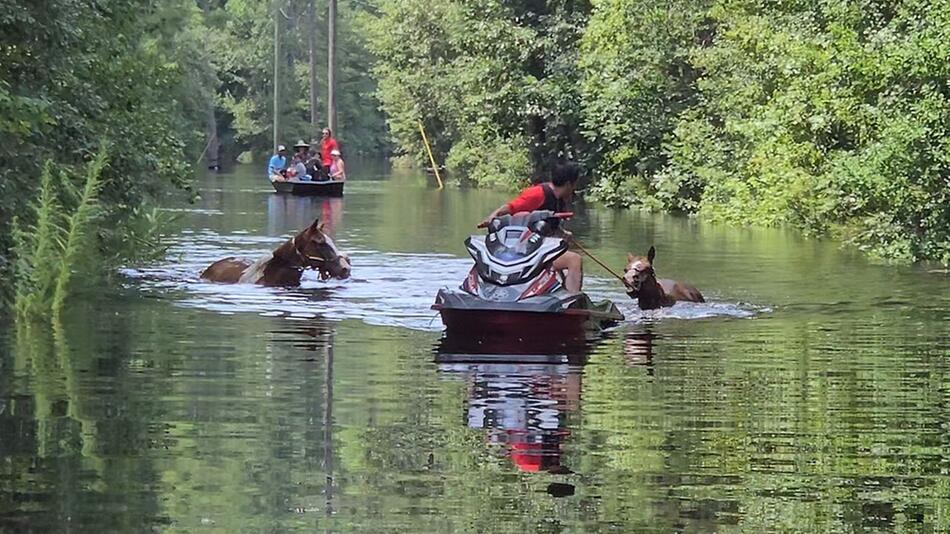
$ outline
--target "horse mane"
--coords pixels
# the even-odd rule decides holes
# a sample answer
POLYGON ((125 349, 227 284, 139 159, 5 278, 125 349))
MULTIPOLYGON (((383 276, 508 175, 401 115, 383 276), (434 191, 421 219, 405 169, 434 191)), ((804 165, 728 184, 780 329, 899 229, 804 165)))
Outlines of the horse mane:
POLYGON ((237 283, 249 283, 254 284, 258 282, 263 275, 266 268, 274 257, 273 253, 268 253, 261 257, 244 270, 237 283))
POLYGON ((275 259, 280 259, 287 261, 285 257, 294 247, 293 243, 296 236, 287 240, 270 253, 264 255, 244 270, 238 281, 240 283, 257 283, 264 275, 266 270, 275 259))

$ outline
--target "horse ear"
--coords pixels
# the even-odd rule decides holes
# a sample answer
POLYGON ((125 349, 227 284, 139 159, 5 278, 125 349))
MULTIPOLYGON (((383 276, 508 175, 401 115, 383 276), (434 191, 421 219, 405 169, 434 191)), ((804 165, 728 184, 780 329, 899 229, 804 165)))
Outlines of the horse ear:
POLYGON ((655 257, 655 252, 656 254, 655 247, 651 246, 648 252, 648 256, 647 257, 648 261, 652 264, 655 257))
POLYGON ((635 258, 635 257, 632 253, 628 252, 627 255, 627 260, 628 264, 633 262, 635 258))
POLYGON ((314 230, 318 231, 322 229, 322 224, 319 219, 320 218, 315 218, 313 222, 309 227, 308 229, 310 230, 314 230))

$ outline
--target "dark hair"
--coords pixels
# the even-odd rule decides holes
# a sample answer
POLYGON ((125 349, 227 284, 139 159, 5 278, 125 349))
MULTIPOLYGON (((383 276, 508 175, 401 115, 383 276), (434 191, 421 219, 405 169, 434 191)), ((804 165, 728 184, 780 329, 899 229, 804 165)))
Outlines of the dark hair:
POLYGON ((581 176, 581 165, 574 163, 568 163, 555 165, 551 173, 551 181, 554 186, 562 186, 568 183, 576 183, 581 176))

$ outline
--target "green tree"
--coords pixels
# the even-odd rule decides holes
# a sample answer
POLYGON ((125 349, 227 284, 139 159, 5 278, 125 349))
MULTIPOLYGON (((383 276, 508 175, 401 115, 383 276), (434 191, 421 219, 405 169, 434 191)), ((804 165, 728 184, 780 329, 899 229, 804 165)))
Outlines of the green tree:
POLYGON ((814 234, 839 233, 861 248, 881 256, 909 260, 929 258, 950 262, 950 189, 947 175, 950 110, 947 84, 950 55, 950 6, 943 2, 907 1, 896 4, 876 2, 808 2, 765 4, 736 0, 719 1, 710 13, 718 28, 715 47, 695 49, 692 62, 704 73, 699 82, 702 103, 684 115, 668 148, 674 161, 660 180, 702 189, 699 211, 712 218, 741 223, 790 224, 814 234))
MULTIPOLYGON (((119 1, 105 5, 68 0, 0 1, 0 160, 0 226, 9 228, 14 215, 25 216, 24 224, 32 224, 28 205, 38 192, 42 162, 50 160, 78 186, 83 177, 79 169, 104 145, 113 154, 101 177, 101 222, 94 231, 104 251, 115 252, 125 238, 124 224, 140 205, 170 187, 184 187, 189 181, 187 153, 201 143, 195 133, 201 130, 195 118, 196 107, 202 106, 200 94, 193 96, 187 81, 196 63, 187 59, 196 43, 177 39, 198 13, 194 5, 183 0, 165 0, 144 6, 137 2, 119 1)), ((0 236, 0 258, 10 258, 11 234, 7 231, 0 236)))
POLYGON ((710 2, 673 1, 662 5, 642 0, 602 0, 594 2, 594 10, 581 43, 580 67, 583 73, 582 87, 584 131, 592 147, 591 161, 597 171, 596 197, 612 205, 638 204, 677 209, 694 209, 701 190, 686 181, 674 184, 657 178, 659 171, 665 169, 670 157, 663 144, 671 134, 682 113, 697 103, 699 95, 695 82, 700 73, 689 60, 693 46, 707 44, 713 30, 706 16, 710 2))
MULTIPOLYGON (((272 150, 274 71, 274 23, 280 24, 278 31, 281 61, 278 65, 280 121, 278 136, 285 144, 301 139, 310 140, 308 32, 318 33, 316 44, 319 117, 326 123, 327 72, 325 59, 327 54, 327 2, 315 1, 315 26, 308 27, 307 2, 300 0, 281 0, 273 3, 254 0, 228 0, 223 6, 210 14, 212 56, 222 80, 219 90, 223 127, 231 131, 235 142, 234 152, 247 151, 260 154, 272 150)), ((337 84, 338 135, 345 150, 350 153, 381 154, 388 150, 385 123, 375 98, 376 84, 369 74, 370 62, 359 33, 353 30, 354 21, 363 8, 363 4, 344 2, 339 8, 337 84)))
POLYGON ((374 72, 379 80, 379 96, 388 117, 389 128, 400 153, 424 162, 419 120, 434 138, 437 158, 476 183, 509 186, 526 183, 532 171, 542 172, 554 157, 571 157, 581 139, 577 133, 577 104, 576 43, 590 6, 585 2, 505 2, 482 0, 424 2, 413 0, 405 2, 381 2, 379 14, 364 19, 370 49, 378 58, 374 72))

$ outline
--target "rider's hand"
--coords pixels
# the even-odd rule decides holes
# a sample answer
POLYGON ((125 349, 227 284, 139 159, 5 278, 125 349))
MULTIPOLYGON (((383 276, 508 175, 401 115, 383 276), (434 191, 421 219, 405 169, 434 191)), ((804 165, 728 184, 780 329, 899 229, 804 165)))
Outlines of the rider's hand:
POLYGON ((569 241, 573 241, 573 233, 570 231, 561 229, 562 237, 562 239, 569 241))
POLYGON ((479 223, 476 227, 477 228, 486 228, 489 226, 491 218, 486 218, 486 219, 479 223))

